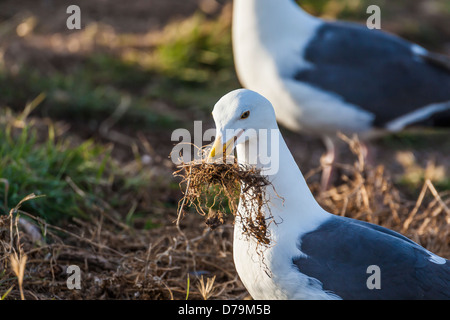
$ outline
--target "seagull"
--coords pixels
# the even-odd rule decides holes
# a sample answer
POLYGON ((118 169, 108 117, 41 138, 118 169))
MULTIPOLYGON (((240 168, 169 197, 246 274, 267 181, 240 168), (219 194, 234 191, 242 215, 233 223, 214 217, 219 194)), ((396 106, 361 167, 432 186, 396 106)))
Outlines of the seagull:
POLYGON ((216 138, 209 155, 210 160, 230 155, 235 150, 238 163, 258 167, 274 187, 266 186, 264 213, 270 236, 270 245, 262 247, 255 238, 245 235, 245 219, 256 211, 247 209, 256 205, 246 194, 241 195, 234 226, 233 256, 236 269, 244 285, 254 299, 440 299, 450 299, 450 261, 431 252, 399 233, 377 225, 328 213, 316 202, 302 175, 279 130, 272 104, 260 94, 247 89, 237 89, 223 96, 216 104, 212 112, 216 127, 216 138))
POLYGON ((331 174, 331 166, 336 156, 336 132, 347 134, 356 134, 364 141, 391 132, 397 132, 412 126, 450 127, 450 57, 428 51, 422 47, 389 33, 354 23, 326 21, 308 14, 294 0, 233 0, 232 40, 235 69, 242 86, 262 94, 273 103, 278 122, 285 127, 295 132, 303 132, 323 138, 327 151, 323 159, 324 169, 321 186, 327 185, 331 174))

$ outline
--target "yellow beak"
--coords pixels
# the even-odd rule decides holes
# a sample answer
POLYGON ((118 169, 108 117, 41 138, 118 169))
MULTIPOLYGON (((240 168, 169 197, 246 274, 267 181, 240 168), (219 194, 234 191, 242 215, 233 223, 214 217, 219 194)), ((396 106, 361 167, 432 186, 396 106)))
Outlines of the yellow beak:
POLYGON ((234 147, 234 143, 236 139, 236 137, 229 139, 226 143, 222 143, 222 139, 221 136, 218 136, 215 141, 210 152, 208 157, 208 161, 212 160, 217 157, 223 155, 224 159, 225 158, 230 155, 233 151, 234 147))

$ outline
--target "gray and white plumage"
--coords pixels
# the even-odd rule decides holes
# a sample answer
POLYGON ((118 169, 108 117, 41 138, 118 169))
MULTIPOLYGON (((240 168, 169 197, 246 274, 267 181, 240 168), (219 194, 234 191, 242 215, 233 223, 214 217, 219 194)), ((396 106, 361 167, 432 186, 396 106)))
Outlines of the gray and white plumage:
POLYGON ((348 133, 359 133, 362 138, 377 135, 381 132, 395 132, 412 125, 443 126, 450 127, 450 57, 433 53, 417 45, 385 32, 377 30, 369 30, 366 26, 350 23, 325 21, 307 14, 292 0, 234 0, 233 19, 233 46, 236 69, 243 86, 262 94, 273 103, 279 123, 294 131, 302 130, 316 135, 332 137, 337 131, 348 133))
POLYGON ((230 92, 218 101, 213 111, 217 134, 211 155, 221 156, 220 149, 230 154, 235 147, 238 162, 247 165, 254 165, 264 173, 274 187, 266 187, 267 205, 263 207, 271 242, 270 246, 261 248, 256 239, 247 236, 244 231, 246 218, 255 214, 255 210, 247 209, 259 205, 246 194, 241 194, 239 208, 240 214, 236 216, 233 249, 234 262, 238 273, 245 286, 254 299, 450 299, 450 261, 436 255, 396 232, 373 224, 334 215, 327 212, 317 203, 307 185, 278 128, 272 104, 258 93, 244 89, 230 92), (374 265, 380 268, 381 289, 370 289, 367 284, 369 267, 374 265), (263 154, 271 155, 270 159, 261 158, 263 154), (250 152, 256 148, 264 152, 250 152))
POLYGON ((390 34, 373 31, 355 24, 345 23, 325 23, 319 28, 305 50, 305 59, 314 64, 314 68, 308 68, 299 71, 294 78, 299 81, 308 83, 328 92, 338 95, 348 102, 374 115, 371 127, 395 131, 400 130, 409 125, 418 124, 433 126, 450 126, 450 71, 446 67, 434 64, 424 59, 425 50, 390 34), (408 121, 407 115, 411 116, 408 121))
POLYGON ((299 248, 306 256, 293 259, 294 264, 298 267, 299 271, 315 279, 320 279, 323 289, 334 293, 344 299, 450 299, 450 262, 431 253, 402 235, 385 228, 365 222, 338 216, 330 216, 319 228, 301 237, 299 248), (369 266, 378 266, 380 273, 380 287, 369 290, 366 282, 371 273, 367 271, 369 266))

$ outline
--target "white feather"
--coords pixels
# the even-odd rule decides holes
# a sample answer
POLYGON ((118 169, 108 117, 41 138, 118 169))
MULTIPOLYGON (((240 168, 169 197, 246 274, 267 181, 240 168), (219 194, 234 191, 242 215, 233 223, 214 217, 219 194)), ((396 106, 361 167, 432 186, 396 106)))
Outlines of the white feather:
POLYGON ((445 102, 443 103, 438 103, 429 105, 411 112, 396 119, 386 124, 387 129, 394 132, 399 131, 403 129, 410 124, 416 123, 426 119, 432 115, 441 111, 450 110, 450 102, 445 102))

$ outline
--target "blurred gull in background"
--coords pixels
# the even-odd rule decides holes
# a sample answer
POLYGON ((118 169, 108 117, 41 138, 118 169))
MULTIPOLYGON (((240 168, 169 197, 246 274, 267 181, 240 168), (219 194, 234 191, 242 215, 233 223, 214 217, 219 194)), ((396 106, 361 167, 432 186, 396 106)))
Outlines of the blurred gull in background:
POLYGON ((450 127, 450 57, 430 52, 418 45, 409 42, 391 34, 353 23, 341 22, 329 22, 312 16, 304 11, 292 0, 234 0, 233 17, 233 50, 238 77, 243 86, 264 95, 273 103, 278 122, 289 129, 298 132, 302 131, 323 138, 328 153, 323 157, 324 170, 322 177, 322 188, 326 188, 330 180, 331 166, 335 159, 336 131, 346 134, 357 133, 362 140, 390 132, 396 132, 410 126, 450 127))

